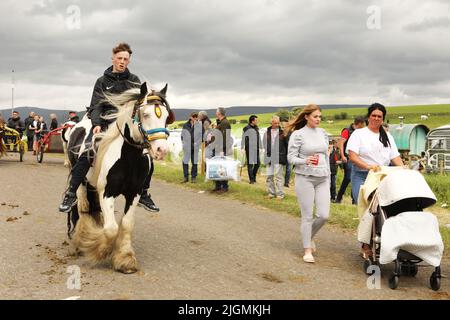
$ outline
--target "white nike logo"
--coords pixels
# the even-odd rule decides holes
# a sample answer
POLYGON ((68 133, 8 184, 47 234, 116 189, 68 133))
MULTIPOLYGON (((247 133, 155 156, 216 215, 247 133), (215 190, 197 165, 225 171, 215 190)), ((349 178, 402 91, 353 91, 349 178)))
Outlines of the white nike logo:
POLYGON ((109 90, 115 86, 113 85, 114 86, 106 87, 107 90, 109 90))

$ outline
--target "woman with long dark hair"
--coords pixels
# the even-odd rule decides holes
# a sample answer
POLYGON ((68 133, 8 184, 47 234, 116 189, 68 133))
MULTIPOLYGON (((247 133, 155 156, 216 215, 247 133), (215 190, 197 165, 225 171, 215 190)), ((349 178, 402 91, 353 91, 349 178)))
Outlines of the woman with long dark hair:
POLYGON ((394 139, 390 133, 385 131, 382 125, 387 113, 386 109, 382 104, 374 103, 368 109, 368 125, 364 128, 355 130, 351 136, 347 144, 347 148, 350 160, 354 168, 351 175, 352 191, 353 199, 358 200, 360 187, 364 182, 370 170, 379 171, 381 166, 387 166, 391 163, 396 166, 402 166, 403 162, 401 158, 396 145, 394 139))
POLYGON ((308 263, 315 263, 313 255, 315 248, 313 238, 328 219, 330 207, 330 173, 328 153, 329 138, 325 130, 319 127, 321 120, 321 110, 319 106, 312 104, 305 107, 299 115, 291 122, 286 126, 285 131, 286 136, 293 131, 290 137, 288 149, 288 163, 295 165, 295 189, 301 212, 301 233, 303 245, 305 253, 302 259, 308 263), (313 212, 314 204, 316 207, 316 216, 314 219, 313 212))
MULTIPOLYGON (((382 105, 378 103, 374 103, 368 109, 368 125, 364 128, 355 130, 348 141, 347 148, 350 160, 353 163, 351 177, 353 199, 358 200, 360 188, 364 183, 370 170, 377 171, 381 170, 381 166, 387 166, 391 164, 398 166, 403 166, 403 163, 392 135, 383 128, 383 122, 386 116, 386 108, 382 105)), ((370 245, 363 242, 362 247, 361 254, 366 260, 371 254, 370 245)))

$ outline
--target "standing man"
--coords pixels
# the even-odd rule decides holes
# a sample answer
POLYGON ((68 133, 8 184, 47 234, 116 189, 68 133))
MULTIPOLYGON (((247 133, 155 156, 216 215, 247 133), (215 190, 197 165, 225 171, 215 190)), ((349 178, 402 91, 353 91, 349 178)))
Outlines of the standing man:
POLYGON ((50 114, 51 123, 50 126, 50 131, 56 129, 58 127, 58 123, 56 114, 52 113, 54 114, 50 114))
POLYGON ((183 169, 184 179, 183 183, 187 183, 189 180, 189 162, 193 163, 192 164, 191 171, 191 182, 195 184, 198 171, 198 157, 199 149, 201 141, 201 136, 202 131, 201 122, 197 121, 198 116, 197 112, 192 112, 188 121, 183 125, 181 138, 183 146, 184 157, 183 158, 183 169))
MULTIPOLYGON (((103 118, 103 116, 117 111, 115 107, 108 103, 105 98, 105 94, 120 94, 132 88, 140 88, 140 79, 129 71, 127 67, 130 62, 132 51, 129 45, 125 43, 121 43, 112 49, 112 66, 105 70, 104 75, 96 80, 90 106, 88 113, 92 123, 92 128, 86 140, 91 141, 92 136, 106 130, 111 121, 103 118)), ((78 188, 84 180, 90 166, 86 152, 80 156, 77 162, 72 169, 70 185, 59 208, 59 212, 69 212, 77 201, 76 192, 78 188)), ((142 194, 138 204, 139 205, 150 211, 159 211, 147 193, 153 171, 153 162, 152 162, 150 171, 145 182, 142 194)))
MULTIPOLYGON (((215 156, 216 149, 222 156, 227 156, 232 155, 232 149, 231 126, 226 116, 226 112, 224 107, 219 107, 216 111, 217 125, 216 129, 219 130, 222 136, 222 145, 216 145, 213 152, 215 156)), ((215 181, 215 187, 214 191, 218 193, 228 192, 229 188, 228 181, 224 180, 225 181, 215 181)), ((216 143, 217 141, 212 140, 216 143)))
MULTIPOLYGON (((284 183, 284 187, 289 188, 290 178, 292 171, 292 164, 289 164, 288 160, 287 160, 285 172, 284 183)), ((289 121, 288 117, 283 119, 280 119, 282 128, 285 136, 287 146, 288 144, 289 146, 289 140, 292 132, 288 132, 284 129, 288 127, 289 121)))
MULTIPOLYGON (((344 177, 337 195, 335 203, 341 203, 342 199, 347 187, 351 180, 351 175, 352 165, 349 161, 348 155, 346 152, 347 142, 353 132, 357 129, 363 128, 365 123, 364 117, 359 116, 354 119, 354 121, 348 128, 344 128, 341 132, 341 138, 339 141, 339 149, 344 171, 344 177)), ((357 199, 354 199, 352 195, 352 204, 355 204, 357 199)))
POLYGON ((210 129, 211 121, 208 116, 206 111, 200 111, 198 114, 198 120, 201 122, 202 126, 202 142, 205 141, 205 132, 206 132, 210 129))
POLYGON ((249 183, 252 184, 256 183, 256 178, 258 170, 260 166, 260 158, 259 154, 260 148, 260 137, 258 125, 258 117, 255 115, 251 115, 249 118, 249 122, 247 126, 243 128, 243 134, 241 142, 241 149, 245 149, 246 158, 247 162, 247 166, 249 179, 249 183))
POLYGON ((28 117, 25 120, 25 124, 27 139, 28 151, 29 151, 33 150, 33 146, 34 132, 35 128, 33 127, 33 123, 35 114, 34 112, 30 112, 28 117))
POLYGON ((274 114, 271 121, 271 127, 269 127, 264 135, 263 141, 265 150, 265 157, 264 161, 266 166, 267 174, 267 179, 268 197, 271 198, 283 199, 285 195, 283 189, 284 183, 283 168, 287 163, 287 150, 288 146, 286 138, 280 126, 280 118, 274 114), (276 187, 274 181, 276 181, 276 187))
POLYGON ((338 169, 338 165, 342 162, 338 159, 338 153, 337 142, 334 138, 330 143, 328 153, 329 157, 330 171, 330 198, 331 202, 336 202, 336 177, 338 169))
POLYGON ((15 130, 19 132, 21 138, 25 127, 24 122, 20 119, 20 115, 18 111, 13 111, 12 116, 12 117, 8 119, 7 126, 8 127, 15 130))
POLYGON ((69 115, 68 120, 71 121, 72 121, 76 123, 80 122, 79 116, 78 116, 77 112, 73 111, 69 111, 69 115))

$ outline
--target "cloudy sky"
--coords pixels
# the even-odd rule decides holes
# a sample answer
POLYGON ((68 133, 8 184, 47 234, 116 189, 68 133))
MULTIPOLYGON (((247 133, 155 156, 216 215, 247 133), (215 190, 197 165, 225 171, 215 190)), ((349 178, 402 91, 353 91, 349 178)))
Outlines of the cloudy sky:
POLYGON ((80 109, 89 104, 95 81, 110 64, 111 48, 118 42, 127 41, 134 51, 129 69, 157 89, 162 83, 169 82, 169 100, 175 108, 196 108, 239 105, 296 105, 314 102, 320 104, 367 104, 376 101, 391 105, 450 103, 450 6, 446 0, 239 0, 159 0, 145 1, 102 0, 98 1, 56 0, 25 1, 1 0, 0 36, 1 42, 0 85, 0 108, 11 107, 11 70, 15 69, 15 106, 38 106, 62 109, 80 109))

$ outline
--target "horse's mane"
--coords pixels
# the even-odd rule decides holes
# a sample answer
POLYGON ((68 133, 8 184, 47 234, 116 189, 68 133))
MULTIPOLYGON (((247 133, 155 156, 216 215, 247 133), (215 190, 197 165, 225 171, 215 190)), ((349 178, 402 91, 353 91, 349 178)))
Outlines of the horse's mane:
POLYGON ((109 127, 105 133, 101 133, 95 136, 101 138, 96 156, 92 179, 92 182, 96 184, 102 166, 103 160, 110 144, 121 134, 118 127, 122 129, 125 123, 129 124, 130 132, 136 142, 142 142, 136 139, 140 139, 139 131, 134 128, 131 124, 132 118, 131 118, 134 107, 141 94, 139 88, 135 88, 126 91, 121 94, 106 94, 105 98, 102 102, 107 103, 117 108, 118 112, 109 115, 103 116, 104 119, 111 120, 116 120, 109 127))

